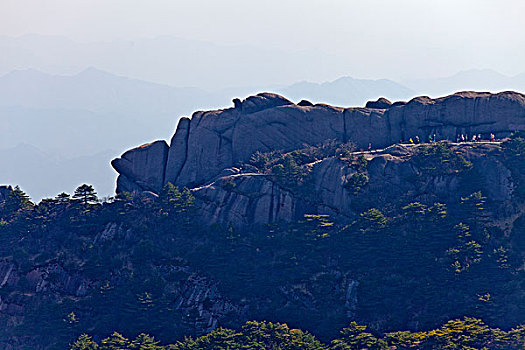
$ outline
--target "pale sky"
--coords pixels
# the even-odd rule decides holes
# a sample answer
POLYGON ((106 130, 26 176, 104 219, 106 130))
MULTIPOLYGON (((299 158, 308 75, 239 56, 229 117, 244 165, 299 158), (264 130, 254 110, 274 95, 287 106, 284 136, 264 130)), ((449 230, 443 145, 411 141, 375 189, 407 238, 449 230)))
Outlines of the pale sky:
POLYGON ((231 45, 248 44, 261 47, 289 50, 317 50, 333 55, 346 57, 355 63, 355 72, 350 72, 353 76, 370 78, 429 77, 453 74, 460 70, 475 68, 490 68, 505 74, 514 75, 525 71, 525 0, 267 0, 261 1, 239 0, 60 0, 2 0, 0 4, 0 35, 17 36, 30 33, 60 35, 79 41, 108 41, 121 38, 127 39, 165 35, 231 45))

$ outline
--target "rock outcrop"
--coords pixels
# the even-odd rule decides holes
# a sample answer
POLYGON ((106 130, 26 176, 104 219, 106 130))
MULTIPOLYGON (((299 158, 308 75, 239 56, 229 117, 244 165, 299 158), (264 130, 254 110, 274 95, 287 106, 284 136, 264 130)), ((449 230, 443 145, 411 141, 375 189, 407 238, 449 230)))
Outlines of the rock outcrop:
MULTIPOLYGON (((362 149, 382 149, 417 135, 424 140, 434 133, 438 140, 455 140, 458 134, 481 134, 485 139, 493 132, 499 139, 517 130, 525 130, 525 95, 514 92, 504 92, 496 94, 477 92, 463 92, 440 98, 418 97, 406 103, 392 103, 385 99, 369 102, 365 108, 343 108, 320 104, 303 103, 295 104, 280 95, 265 93, 234 101, 235 107, 221 110, 195 112, 191 118, 181 118, 169 146, 162 140, 130 150, 111 163, 118 172, 117 191, 145 191, 158 192, 162 186, 169 182, 181 187, 188 186, 199 199, 204 221, 226 223, 231 222, 253 224, 293 219, 305 211, 327 211, 335 213, 348 213, 352 202, 341 185, 354 171, 335 158, 313 164, 314 191, 320 203, 313 203, 294 197, 288 190, 281 188, 267 176, 262 174, 240 174, 233 168, 248 161, 254 153, 280 150, 285 152, 333 140, 341 143, 350 142, 362 149), (235 192, 227 190, 220 184, 225 181, 235 183, 235 192)), ((369 157, 370 186, 377 180, 383 185, 389 184, 394 192, 416 191, 399 176, 410 176, 417 172, 410 160, 411 150, 395 148, 369 157)), ((502 188, 508 185, 505 179, 508 170, 496 175, 501 186, 487 187, 497 198, 504 198, 508 191, 502 188)), ((464 151, 477 162, 488 162, 483 156, 476 156, 478 150, 472 149, 464 151)), ((440 185, 451 191, 454 183, 440 183, 436 178, 435 189, 438 193, 440 185)), ((495 164, 485 165, 488 171, 500 171, 501 167, 495 164)), ((493 145, 482 151, 496 152, 493 145)))
POLYGON ((374 101, 368 101, 365 106, 365 108, 384 109, 390 108, 392 106, 392 102, 385 98, 379 98, 378 100, 374 101))
POLYGON ((496 94, 473 92, 463 92, 441 98, 417 97, 405 104, 393 103, 383 99, 369 103, 367 108, 341 108, 321 104, 311 105, 304 103, 297 105, 279 95, 264 93, 236 102, 236 108, 194 113, 191 119, 182 117, 169 147, 163 140, 128 151, 111 163, 120 174, 116 191, 158 191, 167 181, 179 186, 193 187, 204 184, 214 178, 224 169, 246 161, 257 151, 283 150, 287 151, 333 139, 343 142, 351 141, 360 148, 382 148, 417 135, 424 139, 431 134, 436 134, 438 139, 454 140, 457 134, 482 134, 485 138, 492 132, 498 137, 506 136, 515 130, 525 130, 525 96, 515 92, 504 92, 496 94))
POLYGON ((169 148, 165 141, 157 141, 133 149, 126 152, 119 158, 112 160, 112 166, 120 173, 117 183, 117 191, 125 191, 129 192, 138 191, 157 191, 164 185, 164 174, 166 166, 169 148))

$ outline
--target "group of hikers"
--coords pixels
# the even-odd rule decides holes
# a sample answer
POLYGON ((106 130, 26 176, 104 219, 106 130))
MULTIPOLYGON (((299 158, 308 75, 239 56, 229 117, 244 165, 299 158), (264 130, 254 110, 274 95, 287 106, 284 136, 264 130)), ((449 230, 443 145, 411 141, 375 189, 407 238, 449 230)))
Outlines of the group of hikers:
MULTIPOLYGON (((456 143, 471 142, 480 142, 485 141, 496 142, 495 134, 491 132, 486 139, 483 138, 481 133, 475 134, 470 137, 468 134, 458 134, 456 137, 456 143)), ((427 140, 422 140, 416 135, 413 139, 412 137, 405 141, 403 139, 398 143, 403 144, 407 144, 405 143, 411 144, 432 143, 437 142, 437 137, 435 133, 429 134, 427 140)), ((368 147, 368 151, 372 151, 372 143, 369 143, 368 147)), ((448 141, 448 138, 443 140, 448 141)))
MULTIPOLYGON (((456 142, 458 143, 467 142, 479 142, 483 141, 482 134, 474 134, 470 138, 468 134, 458 134, 456 138, 456 142)), ((418 144, 422 143, 421 139, 417 135, 413 138, 409 138, 408 142, 411 144, 418 144)), ((430 134, 428 137, 427 142, 430 143, 436 142, 436 134, 430 134)), ((496 140, 494 133, 490 133, 488 140, 491 142, 495 142, 496 140)), ((403 143, 403 141, 400 142, 403 143)))
MULTIPOLYGON (((417 144, 421 143, 420 137, 416 135, 414 138, 409 138, 409 140, 408 140, 410 144, 417 144)), ((428 143, 431 143, 436 142, 436 134, 430 134, 428 137, 428 143)))
MULTIPOLYGON (((483 141, 482 135, 480 134, 474 134, 469 140, 469 136, 466 134, 458 134, 456 138, 456 142, 458 143, 463 142, 478 142, 483 141)), ((495 142, 496 141, 495 136, 493 133, 490 133, 488 140, 491 142, 495 142)))

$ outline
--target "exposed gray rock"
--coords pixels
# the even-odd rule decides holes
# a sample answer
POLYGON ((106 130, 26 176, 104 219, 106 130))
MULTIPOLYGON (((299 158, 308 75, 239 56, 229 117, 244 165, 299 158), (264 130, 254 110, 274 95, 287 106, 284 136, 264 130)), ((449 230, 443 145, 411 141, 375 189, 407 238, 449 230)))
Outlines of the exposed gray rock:
POLYGON ((504 92, 496 94, 472 92, 462 92, 436 99, 431 99, 427 97, 416 97, 405 105, 390 108, 385 113, 385 118, 388 122, 383 129, 391 141, 405 140, 416 135, 425 140, 428 135, 436 133, 438 139, 445 139, 454 140, 457 134, 480 134, 487 139, 489 133, 494 133, 498 138, 508 136, 511 132, 525 129, 525 96, 515 92, 504 92))
POLYGON ((292 193, 281 188, 265 175, 259 174, 243 174, 224 177, 208 185, 194 190, 198 207, 202 214, 203 222, 207 224, 216 223, 227 225, 231 224, 238 228, 258 224, 281 221, 289 221, 295 218, 295 200, 292 193))
POLYGON ((121 237, 125 236, 125 232, 122 226, 122 224, 118 225, 119 224, 115 223, 109 222, 111 223, 106 224, 104 230, 96 235, 93 241, 93 245, 97 245, 97 243, 102 243, 106 241, 110 241, 114 239, 114 238, 118 236, 121 237))
MULTIPOLYGON (((289 100, 279 95, 271 93, 261 93, 254 96, 250 96, 240 103, 240 108, 244 114, 248 114, 257 112, 262 111, 266 109, 277 107, 285 105, 292 105, 293 103, 289 100)), ((234 99, 236 107, 238 106, 234 99)))
POLYGON ((165 141, 157 141, 152 143, 143 145, 126 152, 119 158, 113 160, 112 165, 119 173, 122 178, 117 181, 117 192, 129 191, 130 192, 141 190, 147 190, 158 191, 164 185, 164 174, 167 161, 168 153, 169 148, 165 141))
POLYGON ((386 109, 391 107, 392 106, 392 102, 385 98, 382 97, 375 101, 368 101, 365 106, 366 108, 381 109, 386 109))
MULTIPOLYGON (((341 108, 320 104, 312 105, 306 104, 296 105, 283 97, 267 93, 259 94, 237 102, 235 108, 194 113, 191 119, 181 118, 169 149, 163 140, 126 152, 121 158, 113 161, 113 165, 120 174, 116 191, 157 191, 168 181, 178 186, 198 187, 198 193, 209 199, 209 205, 204 208, 211 218, 227 221, 244 215, 240 199, 251 205, 256 202, 242 196, 234 200, 221 191, 215 191, 217 184, 214 179, 235 174, 228 170, 245 162, 257 151, 263 152, 277 150, 288 151, 333 140, 354 143, 358 148, 366 149, 371 145, 373 149, 381 149, 415 136, 423 140, 435 133, 438 139, 455 140, 457 134, 480 134, 487 139, 489 133, 495 133, 497 137, 504 137, 517 130, 525 130, 525 96, 515 92, 504 92, 496 94, 472 92, 463 92, 436 99, 417 97, 406 103, 389 104, 381 99, 370 104, 373 108, 341 108), (224 214, 216 208, 226 206, 236 208, 229 214, 224 214)), ((293 206, 278 214, 269 209, 270 198, 276 198, 268 192, 273 186, 267 178, 245 175, 241 178, 230 179, 241 189, 248 187, 255 189, 243 193, 264 193, 257 205, 256 219, 245 219, 249 222, 264 221, 270 214, 275 218, 284 218, 286 210, 294 211, 293 206), (266 213, 264 219, 257 218, 262 212, 266 213)), ((370 165, 370 172, 388 176, 396 174, 409 174, 412 170, 401 159, 408 154, 406 149, 397 146, 375 156, 370 165)), ((350 174, 349 170, 328 169, 335 165, 322 162, 313 169, 316 173, 326 170, 326 178, 322 181, 334 191, 338 180, 350 174)), ((318 188, 328 207, 346 211, 348 199, 328 193, 328 189, 318 188)), ((511 188, 504 170, 498 174, 498 181, 508 189, 494 195, 498 198, 506 198, 511 188)), ((455 185, 435 178, 434 189, 449 188, 455 185)), ((395 186, 402 181, 394 177, 387 183, 395 186)))
POLYGON ((4 287, 6 285, 15 285, 18 280, 17 272, 16 274, 17 269, 16 265, 11 262, 7 260, 1 260, 0 263, 0 288, 4 287))
MULTIPOLYGON (((195 273, 191 273, 180 289, 178 295, 174 301, 175 309, 183 311, 183 314, 189 314, 195 310, 199 317, 195 321, 194 327, 197 329, 199 334, 205 334, 217 328, 219 322, 225 315, 234 313, 240 315, 246 314, 247 306, 238 305, 233 303, 222 296, 218 288, 217 283, 195 273)), ((176 267, 171 270, 177 270, 176 267)))
POLYGON ((357 296, 357 287, 359 286, 359 282, 355 280, 350 279, 348 282, 346 290, 345 306, 347 309, 347 316, 350 317, 355 317, 355 312, 357 308, 358 299, 357 296))
POLYGON ((402 106, 406 104, 408 102, 404 101, 398 101, 394 102, 391 106, 392 107, 402 106))
POLYGON ((126 192, 131 192, 129 193, 135 192, 139 193, 145 190, 142 187, 138 185, 138 183, 130 179, 122 173, 118 175, 117 182, 116 191, 117 193, 126 192))
POLYGON ((91 282, 84 278, 78 273, 70 273, 57 263, 51 263, 44 266, 38 267, 27 274, 26 277, 29 282, 37 293, 58 292, 69 295, 76 296, 81 296, 85 295, 91 282))
POLYGON ((241 109, 242 107, 241 100, 238 98, 236 98, 232 100, 233 104, 234 104, 234 108, 241 109))

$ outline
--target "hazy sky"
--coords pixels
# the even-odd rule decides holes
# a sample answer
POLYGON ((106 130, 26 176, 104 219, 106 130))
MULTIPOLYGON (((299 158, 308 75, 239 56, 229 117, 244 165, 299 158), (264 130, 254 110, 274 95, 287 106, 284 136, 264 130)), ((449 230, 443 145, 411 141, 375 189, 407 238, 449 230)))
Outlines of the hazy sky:
POLYGON ((371 78, 430 77, 451 74, 463 69, 489 68, 511 75, 525 72, 525 0, 278 0, 251 1, 247 0, 185 0, 2 0, 0 4, 0 35, 17 36, 30 33, 61 35, 80 41, 94 41, 167 35, 231 45, 246 44, 268 48, 292 50, 312 49, 347 58, 356 65, 352 76, 371 78))

